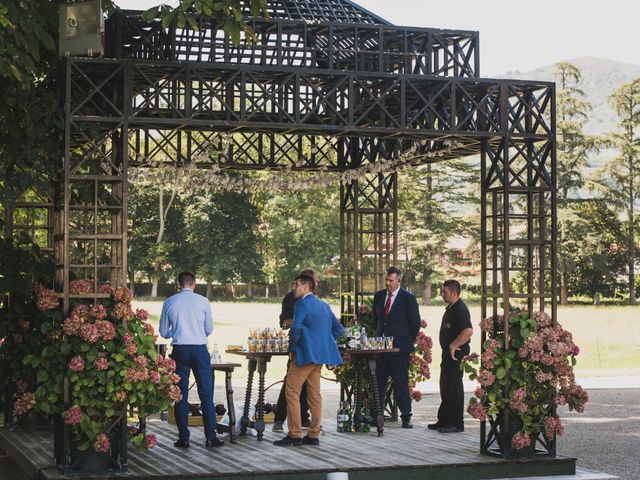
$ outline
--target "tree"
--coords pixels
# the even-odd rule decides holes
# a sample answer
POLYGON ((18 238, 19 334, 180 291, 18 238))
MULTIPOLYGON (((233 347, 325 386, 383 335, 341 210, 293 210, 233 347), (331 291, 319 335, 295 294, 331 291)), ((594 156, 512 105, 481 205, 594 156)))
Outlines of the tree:
POLYGON ((572 293, 590 296, 595 304, 599 304, 601 296, 613 296, 621 286, 620 276, 624 273, 627 255, 623 227, 614 210, 609 207, 606 200, 590 200, 578 203, 575 208, 575 217, 567 223, 567 230, 565 246, 567 252, 575 262, 575 266, 569 278, 572 293))
POLYGON ((558 267, 560 275, 560 301, 562 305, 568 303, 568 286, 567 281, 574 263, 565 248, 564 241, 565 230, 564 226, 572 215, 571 202, 577 198, 578 191, 585 185, 584 171, 588 165, 588 154, 598 149, 598 138, 584 134, 583 127, 588 119, 588 115, 591 109, 591 104, 585 100, 585 94, 579 87, 581 79, 581 70, 569 63, 564 62, 555 64, 554 75, 558 81, 557 104, 557 183, 558 187, 557 198, 559 227, 558 232, 558 267))
POLYGON ((239 282, 246 282, 248 286, 247 295, 251 296, 250 284, 262 278, 262 259, 258 251, 258 232, 259 218, 257 208, 252 204, 249 193, 227 192, 213 193, 207 192, 190 199, 184 211, 186 226, 186 241, 190 246, 199 276, 207 281, 207 296, 211 297, 211 285, 213 281, 234 285, 239 282))
POLYGON ((401 227, 400 242, 405 251, 406 263, 405 267, 409 276, 422 281, 423 291, 422 299, 425 305, 430 304, 431 298, 432 284, 443 277, 445 273, 437 260, 444 251, 447 240, 454 235, 474 235, 472 224, 463 219, 459 208, 461 204, 472 205, 477 203, 477 195, 458 186, 474 184, 478 176, 477 170, 468 163, 459 160, 427 165, 409 171, 401 176, 399 182, 402 187, 399 193, 399 214, 401 227))
POLYGON ((627 218, 626 241, 628 279, 629 285, 629 304, 636 305, 635 274, 635 266, 637 254, 637 246, 634 226, 635 220, 635 204, 640 198, 640 136, 638 132, 640 124, 640 77, 620 87, 610 95, 609 99, 619 118, 618 124, 620 131, 609 133, 606 137, 607 143, 618 150, 618 155, 606 163, 595 176, 594 181, 599 190, 603 192, 606 198, 625 211, 627 218))
POLYGON ((278 287, 278 296, 290 287, 291 282, 301 269, 312 268, 318 272, 322 281, 324 272, 335 264, 335 259, 339 251, 339 201, 337 191, 328 191, 323 186, 293 193, 280 193, 262 192, 263 198, 258 200, 262 203, 260 230, 264 236, 265 272, 270 280, 275 280, 278 287))
MULTIPOLYGON (((47 192, 59 171, 62 148, 63 113, 58 100, 55 70, 58 64, 57 43, 58 35, 58 1, 34 0, 4 0, 0 6, 0 112, 0 160, 0 201, 4 205, 11 205, 26 189, 35 188, 47 192)), ((240 31, 245 31, 247 40, 253 40, 252 32, 242 13, 245 5, 249 6, 252 15, 266 14, 266 0, 181 0, 176 7, 163 5, 150 9, 145 15, 149 20, 159 13, 165 26, 175 20, 181 27, 188 23, 197 28, 197 18, 209 19, 219 23, 235 44, 240 42, 240 31)), ((103 7, 107 16, 113 13, 118 5, 112 0, 104 0, 103 7)))
POLYGON ((128 215, 130 219, 128 265, 131 285, 134 286, 134 276, 138 272, 143 274, 152 281, 152 297, 157 296, 159 282, 175 276, 177 268, 195 270, 195 263, 190 264, 186 259, 192 258, 189 243, 185 241, 184 234, 185 229, 184 218, 180 213, 184 208, 180 198, 176 195, 171 201, 172 209, 161 208, 165 205, 160 203, 161 189, 157 186, 152 184, 136 183, 131 186, 130 190, 128 215))

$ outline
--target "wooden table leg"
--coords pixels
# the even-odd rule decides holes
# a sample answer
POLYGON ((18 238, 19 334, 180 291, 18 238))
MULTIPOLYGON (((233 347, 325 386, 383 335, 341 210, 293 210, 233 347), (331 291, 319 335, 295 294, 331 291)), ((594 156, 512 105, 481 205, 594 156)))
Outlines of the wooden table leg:
POLYGON ((229 437, 231 443, 236 443, 236 419, 234 403, 233 399, 232 376, 232 370, 227 370, 225 373, 225 382, 227 403, 229 422, 229 437))
POLYGON ((355 363, 355 383, 354 402, 353 421, 354 431, 360 431, 361 427, 361 423, 362 397, 362 376, 361 371, 362 367, 362 363, 360 358, 356 358, 355 363))
POLYGON ((368 361, 371 377, 374 400, 374 404, 376 412, 376 421, 378 436, 382 436, 384 431, 384 414, 378 386, 378 381, 376 371, 376 359, 371 357, 368 361))
POLYGON ((257 441, 263 441, 263 433, 265 429, 264 414, 265 407, 264 406, 265 384, 265 376, 268 359, 261 359, 258 364, 259 381, 258 390, 258 400, 256 408, 256 419, 255 428, 257 432, 257 441))
POLYGON ((241 418, 241 430, 240 434, 245 435, 250 422, 249 415, 250 404, 251 400, 252 388, 253 376, 256 369, 257 363, 255 359, 248 359, 248 372, 247 387, 245 397, 245 402, 243 410, 243 415, 241 418))

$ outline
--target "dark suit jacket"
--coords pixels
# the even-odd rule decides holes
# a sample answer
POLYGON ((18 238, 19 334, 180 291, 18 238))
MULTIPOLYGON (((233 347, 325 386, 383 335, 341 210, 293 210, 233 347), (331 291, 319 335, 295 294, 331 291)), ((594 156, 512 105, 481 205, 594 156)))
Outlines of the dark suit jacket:
POLYGON ((374 297, 373 310, 373 316, 376 327, 376 336, 394 336, 394 347, 399 349, 401 354, 411 353, 414 349, 414 343, 420 328, 420 316, 419 309, 416 297, 412 294, 401 287, 391 307, 388 318, 384 320, 384 309, 387 291, 386 289, 377 292, 374 297))

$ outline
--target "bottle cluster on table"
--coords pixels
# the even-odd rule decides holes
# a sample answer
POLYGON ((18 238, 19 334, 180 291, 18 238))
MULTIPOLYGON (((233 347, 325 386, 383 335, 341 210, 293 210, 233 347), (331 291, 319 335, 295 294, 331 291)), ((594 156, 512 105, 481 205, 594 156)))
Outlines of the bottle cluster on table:
POLYGON ((289 345, 288 337, 284 331, 280 329, 270 328, 258 329, 251 328, 247 343, 247 351, 253 353, 259 352, 274 353, 287 352, 289 345))
POLYGON ((393 337, 370 337, 367 335, 365 326, 356 323, 354 326, 345 328, 345 335, 340 340, 338 345, 340 349, 363 350, 378 350, 393 349, 393 337))

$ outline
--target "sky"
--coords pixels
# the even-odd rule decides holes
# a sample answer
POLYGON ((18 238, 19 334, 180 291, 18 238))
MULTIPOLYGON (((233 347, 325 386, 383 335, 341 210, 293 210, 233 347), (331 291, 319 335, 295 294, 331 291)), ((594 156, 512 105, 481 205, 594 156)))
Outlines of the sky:
MULTIPOLYGON (((589 1, 581 0, 538 0, 525 2, 521 0, 454 0, 449 2, 424 0, 360 0, 356 3, 396 25, 480 31, 480 45, 481 75, 486 78, 518 71, 523 72, 560 61, 584 57, 596 57, 640 65, 640 44, 638 32, 638 20, 640 16, 640 0, 628 0, 589 1)), ((145 9, 158 4, 160 0, 114 0, 122 8, 145 9)), ((175 0, 164 3, 175 4, 175 0)))

